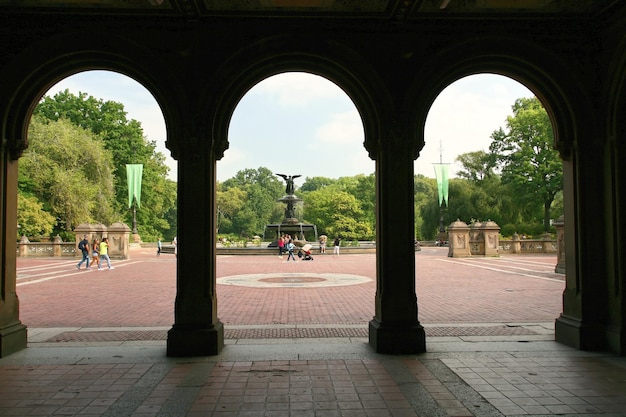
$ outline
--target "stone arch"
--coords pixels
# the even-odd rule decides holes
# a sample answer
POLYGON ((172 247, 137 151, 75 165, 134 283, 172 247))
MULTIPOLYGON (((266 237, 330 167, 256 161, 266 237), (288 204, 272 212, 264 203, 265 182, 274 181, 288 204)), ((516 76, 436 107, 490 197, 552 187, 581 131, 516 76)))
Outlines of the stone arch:
POLYGON ((589 105, 591 101, 581 81, 575 78, 568 69, 568 63, 558 61, 550 52, 537 45, 509 38, 488 39, 474 38, 451 47, 426 63, 416 63, 416 81, 407 94, 407 107, 414 109, 414 126, 418 136, 415 140, 424 141, 423 133, 427 115, 437 96, 448 86, 463 77, 481 73, 491 73, 508 77, 521 83, 531 90, 543 104, 552 122, 556 148, 560 151, 562 159, 567 159, 578 138, 575 121, 576 115, 588 114, 591 110, 589 105), (428 84, 421 83, 421 79, 428 79, 428 84))
POLYGON ((626 81, 623 76, 626 71, 626 40, 623 40, 621 44, 617 47, 614 55, 614 59, 607 70, 607 76, 609 80, 607 87, 603 92, 607 98, 606 102, 607 112, 609 116, 607 130, 610 136, 619 140, 619 138, 626 138, 626 124, 624 116, 626 113, 626 81))
MULTIPOLYGON (((626 298, 624 290, 626 286, 626 263, 624 262, 626 250, 623 238, 626 228, 626 219, 624 212, 626 205, 624 198, 619 198, 626 190, 626 173, 623 162, 626 155, 626 82, 624 75, 626 71, 626 41, 622 40, 620 44, 615 48, 614 57, 606 69, 607 79, 606 88, 601 92, 606 99, 606 131, 608 142, 605 151, 605 180, 610 194, 606 196, 605 203, 607 214, 606 229, 616 231, 607 236, 607 253, 611 254, 614 261, 608 268, 607 279, 609 283, 609 294, 618 309, 626 312, 626 298)), ((614 322, 609 340, 611 350, 622 353, 626 352, 626 318, 614 312, 610 320, 614 322)))
POLYGON ((129 77, 139 83, 153 95, 161 108, 168 130, 166 145, 172 151, 170 138, 178 132, 170 131, 181 124, 172 122, 181 119, 181 115, 185 110, 184 105, 185 101, 176 92, 181 90, 174 87, 178 84, 175 77, 160 63, 158 59, 143 48, 113 34, 102 37, 82 35, 81 36, 65 35, 48 39, 23 52, 19 58, 12 61, 2 76, 4 80, 14 80, 3 85, 5 90, 15 86, 13 90, 0 92, 4 95, 12 98, 4 107, 4 111, 1 115, 4 128, 3 135, 7 138, 11 159, 18 159, 27 146, 27 131, 30 118, 38 101, 47 90, 60 80, 80 72, 92 70, 106 70, 120 73, 129 77), (116 48, 114 52, 109 52, 111 43, 123 44, 124 48, 116 48), (30 68, 30 72, 24 73, 24 68, 30 68))
POLYGON ((388 109, 393 108, 393 100, 369 63, 353 51, 338 44, 330 45, 319 40, 281 37, 274 39, 265 39, 240 51, 223 64, 218 71, 217 78, 234 80, 215 91, 203 94, 204 97, 210 97, 211 101, 202 105, 208 109, 215 109, 215 117, 212 131, 219 151, 215 154, 220 160, 228 146, 228 130, 231 117, 241 98, 253 87, 261 81, 271 76, 287 72, 304 72, 320 76, 336 84, 350 97, 360 115, 365 135, 364 145, 371 159, 375 158, 374 145, 383 130, 384 119, 389 117, 388 109), (267 46, 272 44, 270 52, 267 46), (237 68, 237 72, 233 73, 233 68, 237 68))

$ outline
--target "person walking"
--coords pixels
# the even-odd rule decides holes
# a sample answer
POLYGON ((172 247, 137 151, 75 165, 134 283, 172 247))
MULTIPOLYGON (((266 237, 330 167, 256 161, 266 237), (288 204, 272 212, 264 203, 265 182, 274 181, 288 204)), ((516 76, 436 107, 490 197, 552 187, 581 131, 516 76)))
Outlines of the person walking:
POLYGON ((160 256, 162 248, 162 243, 160 238, 159 237, 157 244, 157 256, 160 256))
POLYGON ((323 235, 319 237, 320 251, 321 254, 325 254, 325 252, 327 241, 327 236, 323 235))
POLYGON ((114 268, 111 264, 110 259, 108 255, 108 238, 103 238, 101 243, 100 244, 100 255, 101 259, 98 265, 98 270, 102 270, 101 266, 101 262, 102 260, 106 260, 108 268, 109 270, 114 269, 114 268))
POLYGON ((76 266, 79 271, 83 262, 86 262, 86 270, 91 270, 90 266, 89 268, 90 263, 89 254, 89 243, 87 238, 87 234, 83 235, 83 239, 79 242, 78 247, 79 251, 80 249, 82 253, 82 259, 76 266))
POLYGON ((101 270, 100 264, 99 253, 99 239, 95 238, 92 244, 92 262, 90 262, 94 265, 98 265, 98 270, 101 270))
POLYGON ((282 258, 283 256, 283 252, 285 247, 285 243, 284 236, 280 235, 277 242, 279 253, 279 257, 282 258))
POLYGON ((333 254, 337 256, 339 256, 340 244, 340 238, 338 237, 336 237, 333 244, 333 254))
POLYGON ((292 261, 296 261, 296 259, 294 253, 295 245, 294 245, 292 240, 289 240, 289 241, 286 246, 287 252, 288 252, 288 256, 287 260, 288 262, 291 257, 294 260, 292 261))

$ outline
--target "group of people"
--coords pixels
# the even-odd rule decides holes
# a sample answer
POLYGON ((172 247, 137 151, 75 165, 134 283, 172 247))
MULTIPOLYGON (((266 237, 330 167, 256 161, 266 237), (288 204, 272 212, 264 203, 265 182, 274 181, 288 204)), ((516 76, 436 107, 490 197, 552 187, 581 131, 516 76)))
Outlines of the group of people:
POLYGON ((277 242, 279 251, 279 256, 281 259, 286 252, 288 255, 287 261, 293 257, 294 262, 296 260, 294 255, 295 245, 292 238, 289 234, 284 234, 279 237, 277 242))
MULTIPOLYGON (((279 256, 281 259, 286 252, 288 255, 287 261, 292 258, 295 262, 295 257, 294 252, 296 247, 291 236, 288 234, 284 234, 279 237, 277 241, 277 245, 279 250, 279 256)), ((324 255, 327 242, 327 236, 323 235, 319 238, 320 249, 320 253, 324 255)), ((338 236, 333 242, 333 254, 337 256, 339 255, 339 251, 341 240, 338 236)), ((309 250, 301 255, 304 255, 304 260, 311 260, 313 259, 309 250)))
POLYGON ((98 270, 103 270, 101 264, 102 260, 105 260, 109 269, 115 269, 111 264, 108 254, 108 238, 103 238, 101 242, 98 238, 94 239, 92 244, 90 245, 88 240, 88 236, 84 235, 82 240, 79 242, 78 247, 82 253, 82 259, 76 266, 79 271, 83 263, 86 263, 86 270, 91 270, 90 261, 91 259, 91 264, 97 264, 98 270))
MULTIPOLYGON (((322 254, 326 253, 327 237, 326 235, 321 235, 319 239, 320 249, 320 253, 322 254)), ((337 256, 339 255, 340 244, 341 240, 339 237, 336 237, 333 242, 333 254, 337 256)))

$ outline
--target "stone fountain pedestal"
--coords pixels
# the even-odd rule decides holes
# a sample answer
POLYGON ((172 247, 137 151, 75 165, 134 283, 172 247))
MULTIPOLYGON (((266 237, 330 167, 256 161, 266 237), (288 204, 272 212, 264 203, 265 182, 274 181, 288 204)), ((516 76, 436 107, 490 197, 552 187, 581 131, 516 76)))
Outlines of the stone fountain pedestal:
POLYGON ((296 218, 294 208, 296 203, 304 201, 293 194, 293 178, 298 176, 289 177, 283 176, 287 181, 287 190, 288 194, 277 200, 286 204, 285 216, 281 224, 269 224, 265 226, 264 235, 264 239, 271 236, 273 239, 277 239, 280 235, 285 233, 289 234, 297 240, 302 241, 306 241, 307 233, 310 238, 312 232, 314 241, 318 240, 316 225, 303 223, 296 218))

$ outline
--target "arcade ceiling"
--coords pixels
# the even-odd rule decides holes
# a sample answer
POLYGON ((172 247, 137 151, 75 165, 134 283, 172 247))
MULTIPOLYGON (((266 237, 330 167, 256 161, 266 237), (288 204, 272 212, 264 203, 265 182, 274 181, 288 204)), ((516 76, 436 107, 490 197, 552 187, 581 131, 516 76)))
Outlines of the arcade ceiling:
POLYGON ((0 0, 0 13, 58 13, 160 15, 178 16, 189 19, 198 19, 222 16, 259 17, 289 17, 357 19, 405 19, 409 20, 430 19, 493 19, 504 18, 535 19, 595 17, 609 15, 618 8, 619 0, 420 0, 0 0))

